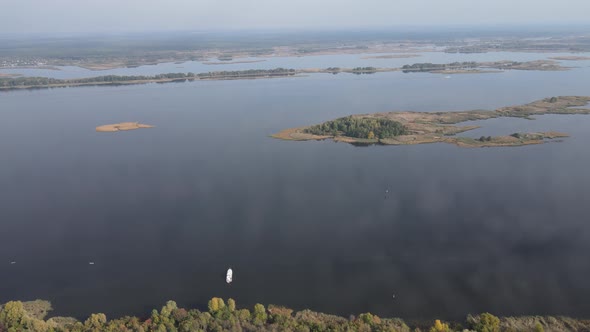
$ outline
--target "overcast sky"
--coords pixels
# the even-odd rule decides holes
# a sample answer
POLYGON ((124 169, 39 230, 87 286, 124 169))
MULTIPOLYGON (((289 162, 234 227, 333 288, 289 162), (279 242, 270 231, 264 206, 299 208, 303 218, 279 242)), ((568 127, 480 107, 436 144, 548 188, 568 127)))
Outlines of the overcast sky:
POLYGON ((31 32, 112 32, 175 30, 211 30, 228 29, 295 28, 312 29, 364 27, 383 27, 401 25, 484 24, 590 23, 590 0, 370 0, 0 0, 0 32, 8 33, 31 32))

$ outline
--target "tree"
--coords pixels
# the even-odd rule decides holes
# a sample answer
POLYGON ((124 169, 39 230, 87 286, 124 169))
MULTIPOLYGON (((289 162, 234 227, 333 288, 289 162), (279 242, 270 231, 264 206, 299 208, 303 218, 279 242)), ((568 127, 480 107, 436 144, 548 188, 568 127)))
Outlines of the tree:
POLYGON ((479 315, 478 319, 472 319, 476 322, 471 326, 478 332, 499 332, 500 328, 499 326, 500 322, 499 318, 489 313, 484 313, 479 315))
POLYGON ((367 136, 368 139, 374 139, 375 137, 375 135, 373 131, 370 131, 367 136))
POLYGON ((225 304, 222 298, 213 297, 209 302, 208 305, 209 311, 213 314, 225 308, 225 304))
POLYGON ((428 331, 433 332, 451 332, 451 331, 448 324, 444 323, 439 320, 435 320, 435 322, 434 326, 428 331))
POLYGON ((544 330, 543 325, 539 322, 537 321, 535 325, 534 331, 537 332, 544 332, 544 330))
POLYGON ((255 324, 261 325, 265 323, 266 323, 268 317, 265 308, 262 304, 256 304, 254 307, 253 320, 255 324))
POLYGON ((174 309, 177 309, 177 305, 175 301, 168 301, 165 306, 163 306, 160 312, 160 316, 166 317, 166 318, 170 317, 171 314, 174 309))
POLYGON ((236 310, 236 306, 235 299, 234 301, 231 297, 229 300, 228 298, 228 307, 230 312, 234 312, 236 310))
POLYGON ((26 314, 24 310, 22 302, 18 301, 10 301, 4 305, 0 311, 0 324, 9 327, 19 327, 24 323, 24 319, 26 314))
POLYGON ((107 320, 106 315, 102 313, 97 313, 99 314, 93 314, 85 321, 84 325, 86 329, 93 331, 101 331, 103 330, 103 326, 106 324, 107 320))
POLYGON ((238 314, 237 314, 240 321, 246 321, 250 319, 250 313, 248 309, 242 309, 238 311, 238 314))

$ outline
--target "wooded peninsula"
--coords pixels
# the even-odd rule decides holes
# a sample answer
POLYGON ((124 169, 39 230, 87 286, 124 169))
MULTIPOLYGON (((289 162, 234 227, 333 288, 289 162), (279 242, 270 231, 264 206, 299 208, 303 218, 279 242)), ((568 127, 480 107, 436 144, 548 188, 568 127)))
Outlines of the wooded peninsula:
POLYGON ((393 112, 353 115, 306 127, 286 129, 271 136, 278 139, 299 141, 332 139, 336 141, 360 145, 378 144, 385 145, 404 145, 430 143, 448 143, 463 147, 486 147, 517 146, 546 143, 546 139, 551 139, 569 136, 565 133, 553 132, 525 133, 514 133, 508 136, 484 137, 477 139, 466 137, 457 137, 456 134, 479 128, 479 126, 459 126, 455 125, 466 121, 483 120, 502 117, 532 119, 534 115, 555 114, 590 114, 590 108, 584 108, 590 101, 590 96, 561 96, 542 99, 525 105, 504 107, 493 111, 477 110, 454 112, 393 112))

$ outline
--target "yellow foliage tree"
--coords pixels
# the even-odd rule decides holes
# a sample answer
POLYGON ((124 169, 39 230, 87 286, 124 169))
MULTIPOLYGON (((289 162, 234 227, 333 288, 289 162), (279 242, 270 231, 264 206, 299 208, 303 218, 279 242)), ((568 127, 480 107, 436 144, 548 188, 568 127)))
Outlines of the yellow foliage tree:
POLYGON ((211 313, 215 313, 225 308, 225 304, 222 298, 213 297, 209 302, 208 305, 209 310, 211 313))
POLYGON ((368 139, 374 139, 375 137, 375 135, 373 131, 370 131, 367 136, 368 139))
POLYGON ((451 331, 448 324, 444 323, 439 320, 435 320, 435 324, 434 325, 429 331, 430 332, 451 332, 451 331))
POLYGON ((234 312, 236 309, 236 304, 234 299, 230 298, 229 300, 228 298, 228 307, 230 312, 234 312))

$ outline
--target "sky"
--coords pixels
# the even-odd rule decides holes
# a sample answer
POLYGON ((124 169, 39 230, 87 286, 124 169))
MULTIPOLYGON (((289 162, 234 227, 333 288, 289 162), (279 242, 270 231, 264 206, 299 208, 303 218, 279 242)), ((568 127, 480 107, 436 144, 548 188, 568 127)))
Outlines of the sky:
POLYGON ((391 27, 402 25, 462 25, 483 24, 487 25, 516 24, 590 23, 590 0, 373 0, 0 0, 0 33, 120 32, 163 31, 191 30, 200 31, 210 30, 261 29, 321 29, 391 27))

